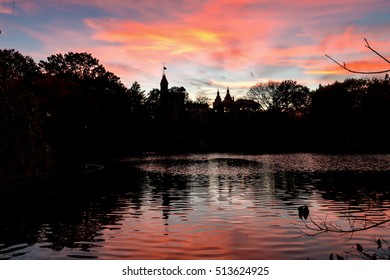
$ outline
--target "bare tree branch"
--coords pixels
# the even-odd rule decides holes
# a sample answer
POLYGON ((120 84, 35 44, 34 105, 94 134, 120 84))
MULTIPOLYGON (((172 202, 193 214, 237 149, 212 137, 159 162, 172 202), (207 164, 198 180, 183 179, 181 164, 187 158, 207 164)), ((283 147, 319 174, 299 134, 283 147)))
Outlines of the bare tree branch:
MULTIPOLYGON (((325 55, 325 56, 332 60, 335 63, 345 70, 351 72, 351 73, 364 74, 381 74, 385 73, 390 72, 390 69, 379 71, 359 71, 353 70, 347 67, 345 62, 342 64, 337 61, 330 56, 326 54, 325 55)), ((377 55, 385 61, 390 64, 390 61, 374 49, 371 47, 366 38, 364 38, 364 39, 366 43, 365 47, 366 47, 377 55)))
MULTIPOLYGON (((309 218, 310 222, 314 224, 316 226, 314 227, 309 226, 304 220, 304 222, 307 229, 317 232, 313 235, 316 235, 320 233, 330 232, 346 234, 351 233, 367 230, 390 222, 390 219, 385 220, 367 225, 362 226, 364 227, 356 228, 355 228, 352 224, 350 229, 343 229, 339 226, 335 226, 335 225, 331 223, 327 224, 326 221, 321 221, 321 223, 316 223, 309 215, 309 218)), ((307 235, 311 235, 313 234, 309 234, 307 235)))
POLYGON ((375 50, 372 48, 371 47, 368 42, 366 38, 364 38, 364 39, 366 43, 365 47, 366 47, 372 51, 388 63, 390 64, 390 61, 383 56, 375 50))
MULTIPOLYGON (((365 213, 362 218, 360 215, 356 216, 351 213, 345 213, 348 223, 349 228, 345 228, 328 220, 327 214, 325 218, 317 217, 316 221, 311 217, 310 212, 307 206, 300 206, 298 209, 298 216, 304 223, 306 230, 297 228, 304 236, 315 236, 324 233, 337 233, 341 235, 350 235, 348 241, 352 240, 354 233, 371 229, 371 228, 378 227, 390 223, 390 215, 384 212, 382 212, 385 217, 383 220, 370 221, 368 216, 365 213), (302 215, 302 210, 306 210, 307 215, 302 215), (358 222, 358 226, 355 228, 355 222, 358 222)), ((331 253, 329 259, 333 260, 336 259, 340 260, 347 259, 351 256, 372 260, 383 259, 390 260, 390 243, 386 241, 383 237, 379 236, 380 237, 372 237, 375 244, 375 248, 363 248, 362 244, 356 243, 355 251, 345 251, 345 258, 337 254, 331 253)))
POLYGON ((369 221, 366 216, 360 223, 361 225, 356 228, 354 223, 358 221, 358 217, 353 216, 350 214, 346 216, 349 225, 348 229, 343 228, 339 225, 335 224, 331 221, 327 221, 327 215, 324 219, 317 216, 317 220, 316 222, 309 213, 307 219, 310 223, 309 225, 306 220, 302 219, 307 230, 311 231, 311 233, 306 232, 303 230, 299 230, 303 233, 309 236, 314 236, 323 233, 330 232, 344 234, 352 234, 356 232, 369 230, 369 229, 380 226, 385 224, 390 223, 390 218, 386 213, 382 213, 388 218, 381 221, 375 221, 377 222, 369 221))

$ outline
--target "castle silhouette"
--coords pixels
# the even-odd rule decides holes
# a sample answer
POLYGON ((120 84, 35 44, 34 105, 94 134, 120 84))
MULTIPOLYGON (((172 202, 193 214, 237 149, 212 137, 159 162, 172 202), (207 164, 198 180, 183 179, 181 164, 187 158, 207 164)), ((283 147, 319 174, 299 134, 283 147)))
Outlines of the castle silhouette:
POLYGON ((164 65, 163 69, 163 73, 162 78, 160 83, 161 103, 163 115, 172 119, 173 120, 177 120, 181 117, 185 110, 185 92, 183 91, 180 92, 170 91, 168 86, 169 84, 165 72, 166 68, 164 65))
MULTIPOLYGON (((162 110, 164 115, 167 116, 173 120, 178 120, 186 110, 185 97, 185 91, 170 91, 168 86, 169 84, 165 72, 166 68, 164 65, 163 70, 162 78, 160 84, 161 100, 162 110)), ((219 89, 217 90, 217 94, 211 108, 207 105, 206 109, 215 113, 228 113, 249 112, 258 111, 260 107, 259 103, 253 100, 239 98, 235 102, 234 97, 231 96, 229 87, 227 87, 226 94, 223 100, 220 95, 219 89)), ((198 110, 204 110, 204 106, 197 106, 198 110)), ((193 105, 192 111, 194 107, 193 105)))

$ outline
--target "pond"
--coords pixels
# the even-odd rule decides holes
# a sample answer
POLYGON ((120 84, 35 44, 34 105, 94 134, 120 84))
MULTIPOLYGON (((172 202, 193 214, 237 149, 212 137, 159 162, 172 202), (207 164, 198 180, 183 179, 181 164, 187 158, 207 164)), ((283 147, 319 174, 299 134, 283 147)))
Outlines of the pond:
POLYGON ((362 255, 356 250, 356 243, 360 244, 370 255, 388 250, 385 241, 390 242, 390 223, 385 223, 367 230, 345 234, 330 232, 319 233, 310 218, 318 224, 324 223, 331 228, 347 230, 367 226, 390 218, 390 155, 376 154, 333 155, 327 154, 275 154, 253 155, 229 154, 202 154, 170 155, 146 154, 125 159, 114 168, 106 168, 103 172, 89 173, 58 180, 35 182, 33 187, 27 186, 23 192, 13 191, 12 186, 2 188, 0 200, 0 259, 212 259, 270 259, 275 260, 328 259, 331 253, 350 259, 361 259, 362 255), (309 206, 310 216, 306 221, 298 216, 298 206, 309 206), (383 248, 378 249, 377 239, 382 239, 383 248))

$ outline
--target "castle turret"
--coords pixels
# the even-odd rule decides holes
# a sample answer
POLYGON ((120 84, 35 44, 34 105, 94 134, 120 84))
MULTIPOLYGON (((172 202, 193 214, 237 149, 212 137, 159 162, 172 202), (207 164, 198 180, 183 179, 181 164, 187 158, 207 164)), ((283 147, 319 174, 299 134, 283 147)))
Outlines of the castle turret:
POLYGON ((215 112, 223 112, 223 105, 222 100, 220 96, 219 90, 217 90, 217 95, 214 102, 213 103, 213 108, 215 112))
POLYGON ((227 87, 227 92, 223 102, 224 111, 226 112, 230 112, 232 107, 234 103, 234 99, 231 97, 229 87, 227 87))
POLYGON ((162 78, 160 84, 160 93, 162 109, 164 113, 164 115, 167 115, 169 110, 169 102, 170 104, 169 98, 170 100, 168 85, 169 85, 165 72, 166 68, 167 67, 163 66, 163 73, 162 78))
POLYGON ((165 70, 164 70, 162 78, 160 84, 160 91, 163 92, 168 92, 168 81, 165 74, 165 70))
POLYGON ((162 78, 160 84, 161 102, 163 114, 167 120, 173 121, 177 121, 181 118, 184 111, 185 88, 181 87, 174 87, 170 89, 168 87, 169 84, 165 72, 166 68, 167 67, 163 66, 163 73, 162 78))

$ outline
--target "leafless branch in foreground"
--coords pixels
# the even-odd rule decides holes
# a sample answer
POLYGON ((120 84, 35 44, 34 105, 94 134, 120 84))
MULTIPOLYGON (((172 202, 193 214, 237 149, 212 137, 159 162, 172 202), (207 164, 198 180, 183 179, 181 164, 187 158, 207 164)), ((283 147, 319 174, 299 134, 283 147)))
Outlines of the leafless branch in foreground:
POLYGON ((309 208, 306 206, 298 208, 298 212, 299 218, 303 221, 307 231, 299 230, 306 235, 311 236, 317 235, 323 233, 330 232, 344 234, 352 234, 356 232, 368 230, 388 223, 390 224, 390 215, 383 212, 384 219, 377 221, 370 221, 366 216, 362 217, 355 216, 350 213, 345 213, 345 216, 348 222, 348 228, 342 228, 340 225, 336 224, 332 221, 328 221, 327 216, 324 218, 317 217, 315 221, 309 213, 309 208), (302 216, 302 209, 306 209, 307 212, 305 216, 302 216))
POLYGON ((311 225, 304 221, 303 221, 307 229, 311 231, 311 233, 302 231, 300 232, 304 232, 306 235, 311 236, 317 235, 323 233, 329 232, 345 234, 352 234, 356 232, 368 230, 375 227, 386 224, 386 223, 390 223, 390 219, 383 220, 378 222, 367 223, 367 221, 359 227, 356 227, 354 222, 350 219, 348 220, 350 228, 346 229, 340 228, 342 227, 326 220, 319 219, 317 222, 312 219, 310 215, 308 220, 313 224, 311 225))
MULTIPOLYGON (((343 64, 340 63, 330 56, 326 54, 325 55, 325 56, 332 60, 332 61, 338 65, 342 68, 352 73, 363 74, 380 74, 390 72, 390 69, 378 71, 356 71, 349 68, 347 66, 345 62, 343 62, 343 64)), ((374 49, 371 47, 366 38, 364 38, 364 39, 366 43, 365 47, 366 47, 377 55, 385 61, 390 64, 390 61, 374 49)))
MULTIPOLYGON (((385 218, 380 221, 369 221, 367 216, 364 216, 362 220, 361 217, 354 216, 350 213, 345 214, 348 221, 349 228, 343 228, 339 225, 332 222, 333 221, 328 221, 327 216, 324 218, 317 217, 316 221, 310 216, 309 209, 305 206, 303 207, 298 207, 298 215, 305 225, 306 230, 297 229, 306 236, 315 236, 326 232, 338 233, 342 235, 349 234, 350 236, 349 240, 351 240, 353 235, 355 232, 364 231, 376 227, 390 223, 390 215, 383 212, 385 218), (302 210, 306 210, 307 215, 302 215, 302 210)), ((374 237, 373 239, 376 248, 365 248, 360 244, 356 242, 356 248, 353 250, 344 252, 345 257, 335 253, 330 253, 329 259, 334 260, 334 259, 341 260, 347 259, 354 256, 359 258, 372 260, 383 259, 390 260, 390 243, 381 237, 374 237)))

